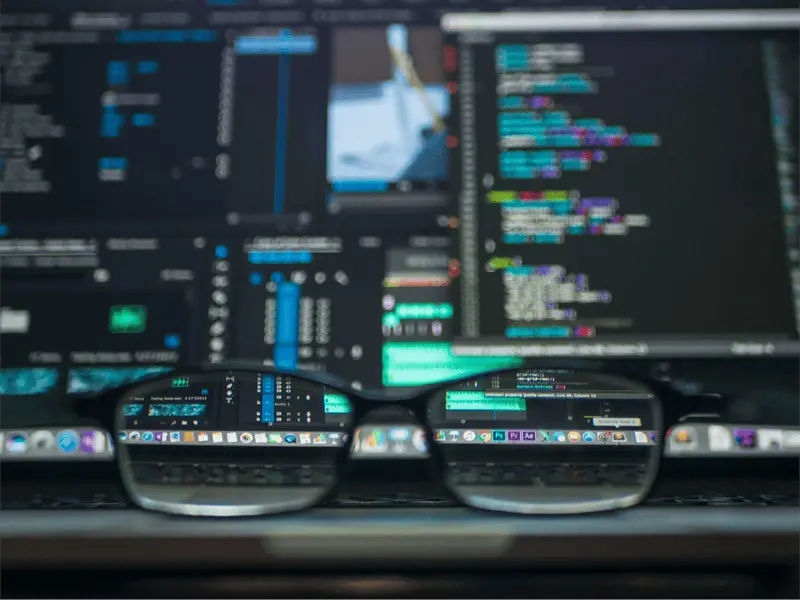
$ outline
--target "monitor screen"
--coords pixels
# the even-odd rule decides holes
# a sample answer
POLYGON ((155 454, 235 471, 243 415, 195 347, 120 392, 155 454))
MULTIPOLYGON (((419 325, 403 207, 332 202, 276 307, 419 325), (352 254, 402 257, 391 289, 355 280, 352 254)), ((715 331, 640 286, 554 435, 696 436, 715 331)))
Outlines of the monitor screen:
POLYGON ((252 3, 186 2, 180 6, 159 1, 146 4, 87 2, 79 7, 50 1, 4 3, 2 163, 0 167, 3 367, 22 369, 6 373, 0 392, 7 395, 93 392, 182 365, 235 359, 282 367, 328 371, 364 386, 411 386, 520 362, 514 357, 487 359, 453 356, 450 345, 456 334, 450 269, 453 257, 447 137, 450 97, 445 85, 439 13, 431 8, 410 20, 400 12, 363 18, 346 27, 336 11, 252 10, 252 3))
POLYGON ((797 267, 798 13, 781 14, 764 23, 734 12, 684 13, 670 12, 606 13, 579 14, 547 13, 446 16, 448 78, 460 91, 452 125, 460 150, 452 181, 459 195, 460 327, 454 352, 465 355, 574 356, 690 356, 797 353, 798 347, 796 302, 792 294, 792 262, 797 267))
POLYGON ((233 360, 330 372, 363 387, 413 386, 521 364, 527 356, 719 356, 799 353, 790 268, 798 260, 796 164, 799 54, 796 17, 751 31, 745 20, 726 30, 683 23, 657 32, 537 30, 526 16, 514 31, 493 21, 439 22, 450 5, 331 8, 327 2, 184 1, 8 0, 3 5, 0 161, 1 394, 5 397, 91 393, 187 364, 233 360))

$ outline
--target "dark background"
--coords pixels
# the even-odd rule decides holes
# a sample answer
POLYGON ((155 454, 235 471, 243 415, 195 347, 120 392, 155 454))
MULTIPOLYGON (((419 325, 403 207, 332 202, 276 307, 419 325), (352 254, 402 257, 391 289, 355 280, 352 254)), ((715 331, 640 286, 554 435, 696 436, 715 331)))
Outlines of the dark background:
MULTIPOLYGON (((408 246, 411 236, 455 233, 435 226, 438 214, 373 213, 362 217, 331 217, 324 209, 326 116, 331 64, 331 29, 396 23, 399 13, 416 24, 435 25, 449 2, 423 7, 392 2, 387 13, 375 11, 346 18, 334 10, 326 17, 311 0, 298 0, 299 24, 317 27, 321 44, 319 55, 300 59, 306 66, 293 72, 287 210, 311 209, 314 218, 310 226, 265 222, 229 226, 224 217, 231 209, 266 206, 269 213, 275 147, 262 139, 274 130, 274 107, 269 101, 274 72, 269 66, 249 70, 250 59, 239 60, 254 100, 236 105, 232 179, 222 183, 208 170, 186 171, 176 184, 170 170, 193 156, 214 155, 222 41, 205 44, 67 46, 58 49, 44 79, 54 86, 43 110, 68 126, 68 138, 46 142, 47 176, 55 184, 52 197, 2 195, 2 221, 11 237, 129 236, 161 238, 164 244, 205 236, 211 249, 221 239, 236 253, 246 238, 286 234, 347 235, 342 262, 352 282, 335 306, 333 335, 365 346, 364 360, 327 364, 331 372, 377 386, 381 380, 380 300, 386 248, 408 246), (122 141, 98 141, 101 93, 104 89, 106 60, 160 60, 160 71, 142 91, 158 91, 163 99, 153 130, 141 129, 122 141), (96 178, 98 156, 130 156, 129 182, 101 185, 96 178), (375 235, 383 240, 381 250, 359 248, 358 235, 375 235)), ((569 239, 563 247, 540 246, 532 250, 549 253, 537 264, 562 262, 573 271, 588 272, 592 288, 611 290, 613 316, 633 316, 637 334, 678 334, 727 332, 791 334, 794 330, 777 198, 769 194, 775 175, 756 41, 737 51, 727 41, 714 51, 685 35, 668 48, 659 45, 649 52, 631 52, 623 42, 592 41, 587 53, 593 62, 614 63, 619 77, 586 106, 586 116, 599 116, 635 131, 656 131, 664 142, 660 149, 611 149, 608 162, 576 176, 576 184, 595 182, 585 195, 619 195, 622 213, 643 212, 652 216, 652 225, 625 238, 569 239), (725 146, 704 132, 700 144, 690 142, 691 134, 722 115, 737 127, 720 133, 733 142, 725 146), (764 178, 746 182, 724 192, 725 181, 745 170, 764 178), (762 110, 759 130, 745 133, 747 111, 762 110), (757 249, 773 263, 751 264, 757 249), (671 66, 664 55, 684 54, 684 59, 671 66), (725 268, 712 272, 707 263, 720 260, 725 268), (648 75, 648 67, 658 68, 658 77, 648 75)), ((24 366, 27 347, 76 346, 91 335, 91 317, 82 329, 82 312, 104 304, 87 271, 77 279, 1 269, 3 306, 30 285, 42 291, 30 304, 55 313, 49 319, 56 329, 36 329, 41 340, 19 344, 3 336, 1 365, 24 366)), ((111 265, 112 277, 124 289, 153 290, 151 314, 163 314, 185 338, 184 357, 197 363, 207 355, 207 306, 213 257, 206 252, 192 263, 197 278, 171 293, 141 278, 142 273, 158 274, 158 264, 133 254, 111 265)), ((53 0, 10 0, 3 4, 3 17, 41 10, 52 11, 51 31, 66 30, 71 10, 126 10, 138 19, 142 11, 164 9, 164 0, 127 1, 74 0, 69 7, 53 0)), ((238 358, 264 359, 272 353, 261 348, 262 321, 240 320, 231 327, 238 358)), ((169 10, 191 9, 193 28, 206 28, 211 10, 236 12, 238 8, 207 8, 197 0, 174 0, 169 10)), ((502 313, 491 307, 498 288, 489 278, 483 291, 486 330, 503 328, 502 313)), ((249 316, 263 299, 248 295, 245 271, 234 278, 231 294, 249 316)), ((183 250, 171 247, 159 260, 162 267, 185 266, 183 250)), ((523 4, 524 8, 598 8, 586 2, 523 4)), ((410 36, 412 53, 433 51, 427 41, 410 36)), ((708 1, 702 8, 746 7, 746 2, 708 1)), ((674 8, 701 8, 696 2, 671 2, 674 8)), ((612 8, 637 8, 639 1, 608 4, 612 8)), ((110 338, 98 335, 91 343, 102 349, 110 338)), ((497 212, 481 216, 491 231, 497 212)), ((571 188, 566 178, 548 189, 571 188)), ((4 84, 2 99, 17 101, 4 84)), ((473 9, 493 9, 496 5, 483 2, 473 9)), ((796 39, 790 57, 798 57, 796 39)))
MULTIPOLYGON (((796 66, 798 46, 796 33, 696 32, 619 32, 612 34, 510 36, 499 39, 500 43, 580 43, 584 47, 586 67, 613 67, 613 77, 600 77, 598 94, 554 95, 557 110, 567 110, 576 118, 602 118, 607 125, 622 125, 630 132, 657 133, 661 138, 660 148, 607 148, 607 162, 593 164, 588 172, 566 172, 558 180, 503 180, 497 176, 497 120, 493 45, 475 45, 478 170, 495 176, 494 190, 581 190, 581 197, 616 197, 620 214, 644 214, 650 216, 650 227, 632 228, 627 236, 567 236, 562 244, 502 245, 500 205, 481 204, 478 213, 479 234, 478 261, 482 266, 490 257, 481 245, 488 237, 499 243, 495 256, 521 256, 525 265, 563 265, 569 273, 587 274, 591 290, 610 290, 611 304, 568 305, 577 310, 579 324, 591 324, 594 318, 631 318, 631 329, 611 330, 598 327, 598 336, 686 337, 737 333, 791 335, 796 330, 789 277, 780 200, 767 85, 763 73, 762 40, 771 39, 792 50, 796 66)), ((482 275, 480 286, 482 336, 504 335, 502 271, 482 275)))
MULTIPOLYGON (((189 326, 188 299, 186 290, 111 289, 107 290, 55 287, 31 285, 3 291, 3 303, 15 307, 24 307, 31 312, 31 327, 28 333, 4 339, 3 366, 25 366, 29 352, 61 352, 67 361, 71 352, 109 352, 164 351, 164 335, 171 334, 180 335, 183 343, 187 342, 189 326), (140 333, 113 333, 109 331, 109 314, 112 306, 146 306, 146 330, 140 333), (53 311, 54 296, 59 307, 53 311)), ((164 361, 150 360, 145 364, 157 364, 164 361)))
MULTIPOLYGON (((278 56, 238 55, 236 62, 236 82, 233 143, 230 149, 233 161, 231 180, 230 208, 243 214, 260 215, 273 213, 275 207, 273 201, 276 153, 278 56)), ((327 69, 328 57, 323 50, 310 56, 300 55, 289 57, 289 99, 283 212, 293 214, 308 210, 316 216, 323 212, 326 188, 326 154, 328 76, 327 69)), ((322 50, 326 47, 327 41, 324 37, 318 42, 322 50)))
POLYGON ((214 176, 213 164, 216 151, 216 129, 221 47, 216 43, 174 44, 118 44, 107 38, 101 45, 64 45, 43 47, 53 59, 38 82, 46 81, 49 85, 46 93, 29 95, 9 86, 2 86, 3 102, 40 104, 42 114, 51 114, 55 124, 64 125, 66 137, 38 141, 44 150, 43 157, 35 163, 53 185, 50 194, 3 193, 2 220, 6 224, 57 221, 68 231, 71 222, 94 222, 100 230, 110 222, 136 221, 144 228, 154 219, 187 220, 191 221, 223 219, 225 211, 225 183, 214 176), (106 90, 106 64, 110 61, 136 62, 158 60, 160 64, 157 74, 137 75, 131 68, 131 84, 118 91, 139 94, 160 94, 161 104, 155 107, 123 107, 118 110, 128 118, 119 138, 100 138, 101 97, 106 90), (123 182, 103 182, 98 179, 98 159, 102 157, 126 157, 128 161, 127 179, 123 182), (155 125, 151 127, 132 127, 129 117, 136 112, 155 114, 155 125), (197 170, 190 166, 193 157, 202 157, 210 166, 197 170), (172 177, 172 170, 178 168, 182 174, 179 180, 172 177))

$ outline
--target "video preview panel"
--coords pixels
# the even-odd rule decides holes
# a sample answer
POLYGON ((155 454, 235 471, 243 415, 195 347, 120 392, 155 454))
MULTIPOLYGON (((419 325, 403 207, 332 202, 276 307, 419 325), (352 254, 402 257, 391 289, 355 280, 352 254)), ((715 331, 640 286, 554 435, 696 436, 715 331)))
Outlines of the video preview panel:
POLYGON ((443 76, 442 59, 442 35, 437 27, 391 24, 383 27, 341 28, 332 32, 332 63, 328 110, 328 179, 331 189, 329 212, 336 212, 351 209, 374 209, 443 206, 446 200, 443 192, 449 171, 447 121, 450 108, 450 96, 443 76))

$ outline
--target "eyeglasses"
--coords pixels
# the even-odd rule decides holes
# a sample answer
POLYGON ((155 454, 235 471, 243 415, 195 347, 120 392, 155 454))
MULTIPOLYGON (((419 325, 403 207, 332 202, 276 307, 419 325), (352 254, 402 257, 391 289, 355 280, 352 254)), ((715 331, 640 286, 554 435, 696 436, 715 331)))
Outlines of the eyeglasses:
POLYGON ((369 392, 357 390, 347 383, 323 374, 226 367, 182 371, 111 391, 102 402, 95 401, 94 415, 114 435, 118 465, 128 495, 141 508, 174 514, 215 517, 270 515, 311 508, 334 498, 353 458, 413 452, 428 459, 433 475, 453 501, 478 509, 523 514, 574 514, 626 508, 641 503, 652 488, 662 458, 662 405, 653 390, 640 382, 607 373, 569 369, 514 369, 487 373, 412 391, 369 392), (375 424, 375 411, 399 415, 404 426, 380 427, 375 424))

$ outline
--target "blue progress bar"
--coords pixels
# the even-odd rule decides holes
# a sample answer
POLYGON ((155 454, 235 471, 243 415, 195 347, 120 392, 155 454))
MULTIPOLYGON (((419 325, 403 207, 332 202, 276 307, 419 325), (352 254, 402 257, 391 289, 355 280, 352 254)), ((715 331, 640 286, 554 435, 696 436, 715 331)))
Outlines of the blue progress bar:
POLYGON ((248 253, 248 261, 252 264, 309 264, 312 260, 312 253, 307 251, 253 251, 248 253))
POLYGON ((385 181, 335 181, 331 184, 335 192, 381 192, 389 190, 389 183, 385 181))
POLYGON ((297 368, 298 356, 299 314, 300 294, 300 288, 297 284, 289 282, 280 283, 277 290, 276 339, 274 359, 275 364, 278 368, 293 369, 297 368))
POLYGON ((243 36, 236 39, 234 47, 237 54, 246 55, 305 55, 314 54, 317 49, 317 39, 312 35, 295 35, 287 32, 277 36, 243 36))

